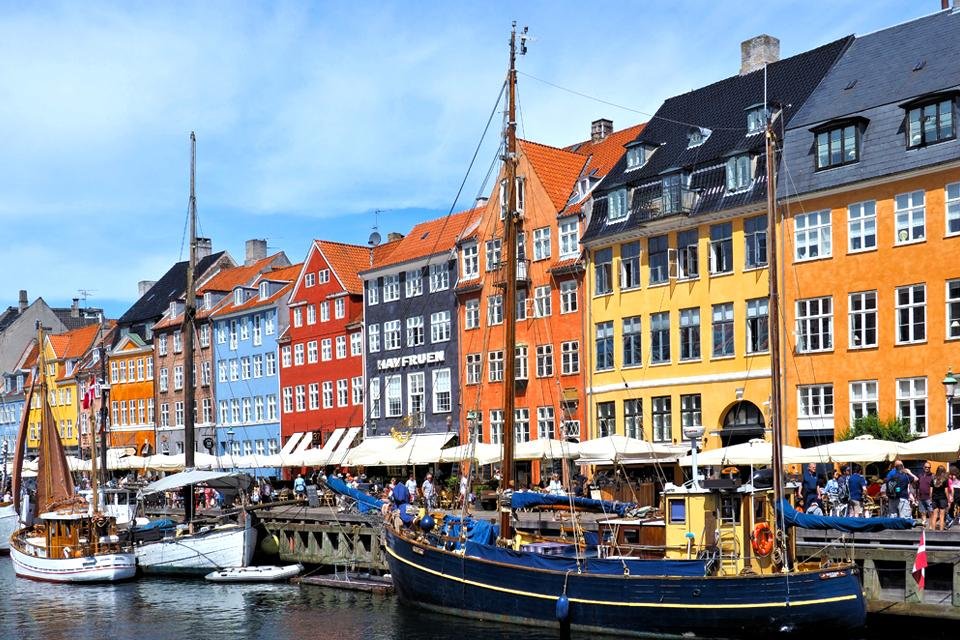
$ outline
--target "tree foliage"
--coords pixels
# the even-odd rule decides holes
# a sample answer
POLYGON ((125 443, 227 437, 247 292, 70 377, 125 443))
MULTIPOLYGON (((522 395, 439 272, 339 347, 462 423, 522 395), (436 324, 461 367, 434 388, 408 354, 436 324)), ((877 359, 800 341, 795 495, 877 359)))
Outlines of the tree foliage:
POLYGON ((850 428, 838 434, 837 440, 849 440, 862 435, 870 435, 877 439, 898 442, 909 442, 917 438, 910 430, 908 423, 899 418, 890 418, 883 420, 874 415, 867 415, 856 419, 850 428))

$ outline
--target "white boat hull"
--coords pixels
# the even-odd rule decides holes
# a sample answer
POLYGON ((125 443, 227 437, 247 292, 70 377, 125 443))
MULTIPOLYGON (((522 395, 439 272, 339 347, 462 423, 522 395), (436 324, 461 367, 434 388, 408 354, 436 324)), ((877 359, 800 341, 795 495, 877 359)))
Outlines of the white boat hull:
POLYGON ((191 574, 205 574, 211 571, 225 567, 245 567, 250 565, 256 548, 257 530, 250 525, 248 520, 247 524, 228 525, 204 532, 167 537, 161 540, 145 542, 135 547, 137 563, 144 573, 191 574))
POLYGON ((216 582, 272 582, 292 578, 301 572, 303 568, 299 563, 294 565, 275 566, 232 567, 212 572, 205 576, 206 580, 216 582))
POLYGON ((105 554, 75 558, 47 558, 28 555, 20 551, 15 547, 10 547, 10 553, 16 575, 26 578, 44 581, 70 583, 95 582, 110 582, 129 579, 135 576, 136 572, 135 558, 133 553, 121 553, 105 554))
POLYGON ((17 528, 18 522, 18 516, 13 504, 0 506, 0 553, 7 553, 10 549, 10 537, 17 528))

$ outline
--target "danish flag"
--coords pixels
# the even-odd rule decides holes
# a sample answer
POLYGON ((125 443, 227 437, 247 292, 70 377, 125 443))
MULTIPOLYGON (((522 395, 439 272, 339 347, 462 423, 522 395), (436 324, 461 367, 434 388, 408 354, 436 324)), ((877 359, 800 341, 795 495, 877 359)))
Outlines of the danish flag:
POLYGON ((925 544, 925 532, 921 531, 920 539, 916 557, 912 569, 912 574, 920 590, 925 589, 925 570, 928 565, 925 544))

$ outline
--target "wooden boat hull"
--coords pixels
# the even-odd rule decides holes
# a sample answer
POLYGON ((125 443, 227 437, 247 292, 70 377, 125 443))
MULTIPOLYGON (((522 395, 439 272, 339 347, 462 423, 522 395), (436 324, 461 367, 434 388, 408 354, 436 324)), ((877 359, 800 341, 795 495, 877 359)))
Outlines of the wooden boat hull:
POLYGON ((205 576, 205 580, 216 582, 271 582, 289 579, 299 574, 303 569, 302 565, 296 563, 295 565, 279 566, 230 567, 209 573, 205 576))
POLYGON ((9 552, 10 548, 10 537, 16 529, 18 524, 18 515, 12 503, 0 506, 0 554, 9 552))
POLYGON ((17 576, 42 581, 66 583, 111 582, 133 578, 136 573, 136 565, 133 553, 110 553, 74 558, 45 558, 27 554, 19 550, 15 544, 10 547, 10 553, 17 576))
POLYGON ((229 525, 204 532, 167 537, 160 540, 145 542, 135 547, 137 563, 144 573, 163 574, 185 574, 204 575, 212 571, 225 567, 245 567, 250 565, 256 548, 257 532, 248 519, 245 524, 229 525))
POLYGON ((632 636, 736 637, 858 628, 865 623, 866 607, 854 567, 786 575, 781 574, 720 577, 694 577, 578 574, 517 566, 465 556, 423 545, 385 530, 387 558, 398 596, 409 605, 460 616, 548 627, 561 627, 557 614, 558 599, 565 593, 569 601, 569 615, 566 620, 574 630, 632 636))

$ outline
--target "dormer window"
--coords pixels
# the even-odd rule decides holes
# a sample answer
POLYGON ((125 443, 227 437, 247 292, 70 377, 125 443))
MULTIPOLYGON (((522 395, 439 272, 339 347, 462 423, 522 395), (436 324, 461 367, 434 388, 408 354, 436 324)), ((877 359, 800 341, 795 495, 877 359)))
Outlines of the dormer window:
POLYGON ((176 316, 178 313, 178 306, 176 301, 171 301, 169 309, 169 314, 171 318, 176 316))
POLYGON ((861 133, 861 126, 866 121, 849 121, 843 122, 828 123, 812 130, 815 135, 816 169, 823 170, 857 162, 859 161, 859 148, 861 133))
POLYGON ((953 98, 927 102, 908 107, 907 148, 914 148, 956 138, 956 128, 954 116, 954 101, 953 98))
POLYGON ((620 189, 613 192, 607 196, 608 206, 607 223, 616 222, 624 219, 628 216, 627 201, 627 193, 626 189, 620 189))
POLYGON ((748 108, 747 115, 747 133, 748 135, 762 131, 765 127, 768 115, 768 109, 761 105, 748 108))
POLYGON ((703 127, 692 127, 688 133, 688 148, 693 148, 702 145, 709 137, 711 133, 711 130, 703 127))
POLYGON ((213 304, 213 294, 210 292, 205 292, 203 296, 203 303, 204 309, 208 310, 212 308, 213 304))
POLYGON ((259 283, 259 298, 262 300, 266 299, 269 295, 269 283, 266 281, 262 281, 264 282, 259 283))
POLYGON ((741 191, 747 189, 753 181, 753 164, 749 155, 745 154, 729 158, 726 163, 726 191, 729 193, 741 191))
POLYGON ((244 301, 244 293, 242 288, 238 288, 234 290, 234 305, 237 306, 242 305, 244 301))
MULTIPOLYGON (((524 185, 525 179, 517 175, 516 179, 516 209, 517 213, 522 213, 524 209, 525 193, 524 185)), ((500 217, 502 221, 508 208, 508 204, 507 200, 509 196, 507 186, 507 182, 505 179, 500 182, 500 217)))

